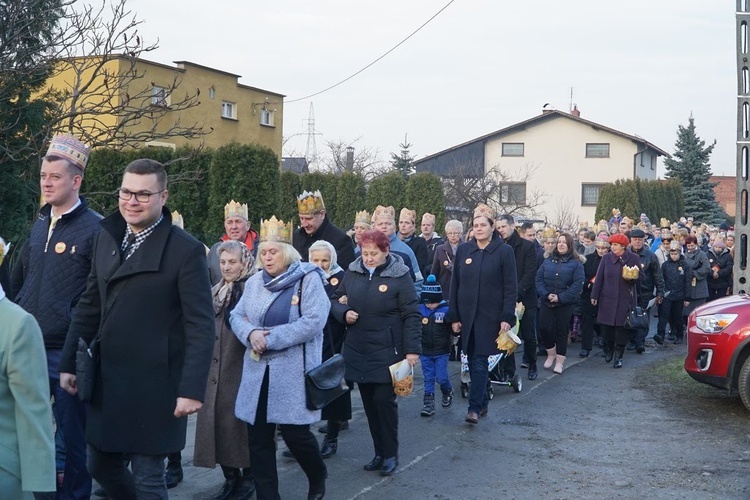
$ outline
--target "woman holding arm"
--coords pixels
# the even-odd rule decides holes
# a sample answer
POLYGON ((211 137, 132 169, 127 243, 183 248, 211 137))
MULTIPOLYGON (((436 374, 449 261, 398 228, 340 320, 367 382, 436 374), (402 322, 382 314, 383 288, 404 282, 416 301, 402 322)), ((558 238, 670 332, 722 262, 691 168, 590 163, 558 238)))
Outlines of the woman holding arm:
POLYGON ((261 271, 248 279, 242 297, 230 316, 230 324, 239 341, 247 347, 240 386, 235 409, 236 416, 248 424, 250 459, 256 483, 257 500, 275 500, 279 499, 275 438, 277 425, 288 447, 308 478, 308 500, 322 499, 325 493, 326 467, 321 457, 317 442, 308 425, 320 420, 320 411, 309 410, 306 405, 304 372, 321 364, 323 332, 330 306, 323 284, 323 273, 317 266, 302 262, 299 253, 291 246, 292 226, 273 217, 261 224, 258 264, 261 271))
POLYGON ((343 354, 346 362, 346 380, 357 381, 374 447, 375 457, 363 468, 368 471, 378 471, 385 476, 393 474, 398 466, 398 406, 388 366, 405 359, 414 367, 421 353, 421 319, 416 292, 407 266, 389 252, 389 238, 378 230, 362 232, 358 240, 359 256, 349 267, 338 289, 331 299, 331 311, 337 320, 347 325, 343 354))

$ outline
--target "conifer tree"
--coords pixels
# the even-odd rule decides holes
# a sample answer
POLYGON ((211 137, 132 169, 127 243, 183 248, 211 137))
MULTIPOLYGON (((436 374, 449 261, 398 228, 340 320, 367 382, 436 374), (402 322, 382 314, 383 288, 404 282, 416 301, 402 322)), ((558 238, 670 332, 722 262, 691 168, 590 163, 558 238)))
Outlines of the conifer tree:
POLYGON ((687 128, 679 124, 677 133, 676 150, 672 157, 665 160, 666 173, 665 177, 673 179, 679 179, 683 187, 685 215, 694 217, 696 221, 711 224, 718 224, 724 221, 724 214, 716 200, 713 188, 716 185, 709 182, 711 171, 709 160, 711 154, 715 146, 716 141, 709 145, 697 135, 693 116, 691 114, 687 128))

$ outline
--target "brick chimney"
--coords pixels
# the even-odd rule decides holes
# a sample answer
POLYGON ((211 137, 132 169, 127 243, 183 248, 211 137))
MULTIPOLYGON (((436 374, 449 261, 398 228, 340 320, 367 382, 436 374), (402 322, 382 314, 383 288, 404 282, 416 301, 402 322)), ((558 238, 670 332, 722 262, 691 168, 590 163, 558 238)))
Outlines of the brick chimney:
POLYGON ((580 113, 581 114, 577 107, 577 105, 574 105, 573 108, 570 113, 574 116, 579 117, 580 117, 580 113))

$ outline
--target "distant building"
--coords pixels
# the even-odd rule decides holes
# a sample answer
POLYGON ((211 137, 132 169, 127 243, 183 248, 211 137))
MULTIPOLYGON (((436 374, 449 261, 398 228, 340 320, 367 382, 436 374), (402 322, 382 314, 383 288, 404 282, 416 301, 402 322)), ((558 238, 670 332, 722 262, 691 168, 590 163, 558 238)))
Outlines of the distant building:
POLYGON ((542 114, 415 161, 416 171, 431 172, 450 178, 459 168, 466 177, 468 172, 478 176, 496 167, 510 174, 509 182, 501 187, 500 200, 506 202, 517 202, 521 206, 532 193, 545 193, 543 201, 536 209, 536 214, 551 220, 556 220, 556 211, 562 206, 568 207, 579 221, 593 222, 600 191, 603 186, 619 179, 656 179, 657 158, 669 154, 641 137, 628 134, 582 118, 576 106, 570 113, 554 110, 543 110, 542 114), (533 175, 524 182, 513 182, 514 173, 524 171, 528 165, 535 169, 533 175))
POLYGON ((736 213, 737 177, 733 176, 711 176, 708 181, 717 185, 713 188, 716 200, 724 211, 729 217, 735 217, 736 213))
MULTIPOLYGON (((199 146, 202 141, 206 146, 215 148, 233 142, 267 146, 281 159, 284 95, 238 83, 239 75, 211 68, 186 61, 176 61, 174 66, 149 61, 142 59, 135 59, 135 69, 142 77, 132 81, 133 88, 122 89, 121 95, 143 95, 146 90, 148 99, 132 105, 169 107, 172 100, 188 93, 200 92, 198 105, 186 109, 172 111, 164 117, 158 127, 163 131, 177 122, 184 124, 196 124, 204 129, 213 131, 199 139, 190 140, 182 137, 174 137, 143 145, 174 147, 189 145, 199 146), (164 91, 173 85, 176 77, 179 83, 176 91, 170 96, 164 91)), ((74 60, 61 60, 58 74, 48 80, 48 86, 61 91, 70 91, 76 78, 74 66, 83 59, 79 58, 74 60)), ((107 114, 105 109, 95 118, 107 124, 126 127, 133 132, 149 130, 154 124, 147 119, 136 123, 117 123, 118 118, 107 114)), ((125 57, 119 57, 105 63, 105 71, 110 74, 120 74, 131 69, 132 59, 125 57)), ((91 86, 100 92, 107 84, 103 76, 91 86)), ((82 127, 93 127, 91 118, 83 118, 82 127)), ((97 95, 94 100, 102 98, 97 95)))
POLYGON ((283 157, 282 160, 282 171, 290 171, 299 174, 304 174, 309 173, 309 166, 306 157, 283 157))

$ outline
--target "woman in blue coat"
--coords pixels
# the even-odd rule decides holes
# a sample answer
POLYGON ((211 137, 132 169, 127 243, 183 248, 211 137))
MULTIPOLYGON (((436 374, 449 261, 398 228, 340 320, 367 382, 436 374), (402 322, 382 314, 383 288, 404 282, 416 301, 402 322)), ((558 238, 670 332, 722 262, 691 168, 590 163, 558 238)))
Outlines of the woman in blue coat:
POLYGON ((565 233, 558 237, 556 247, 550 256, 544 260, 536 275, 536 288, 542 304, 539 314, 539 326, 547 353, 547 359, 544 364, 544 368, 549 369, 554 366, 553 371, 558 374, 562 373, 567 350, 568 338, 568 329, 573 311, 581 294, 584 278, 584 270, 579 256, 575 250, 572 235, 565 233))
POLYGON ((508 331, 516 323, 515 308, 517 296, 517 277, 514 253, 511 246, 506 244, 494 229, 495 215, 487 205, 479 205, 475 211, 472 225, 473 235, 472 239, 458 247, 455 256, 451 281, 448 319, 451 323, 454 333, 462 332, 461 338, 462 348, 468 357, 471 382, 468 413, 465 419, 468 423, 477 424, 479 417, 487 415, 489 401, 486 388, 488 379, 488 356, 500 353, 495 342, 500 331, 508 331))
POLYGON ((605 362, 609 362, 615 359, 614 368, 621 368, 624 351, 629 339, 629 335, 624 325, 630 307, 636 304, 634 284, 638 280, 626 280, 623 276, 623 266, 642 268, 640 258, 626 248, 629 243, 628 237, 622 234, 616 234, 609 238, 611 252, 603 256, 595 280, 591 295, 591 304, 598 307, 597 321, 600 325, 604 339, 605 362))

